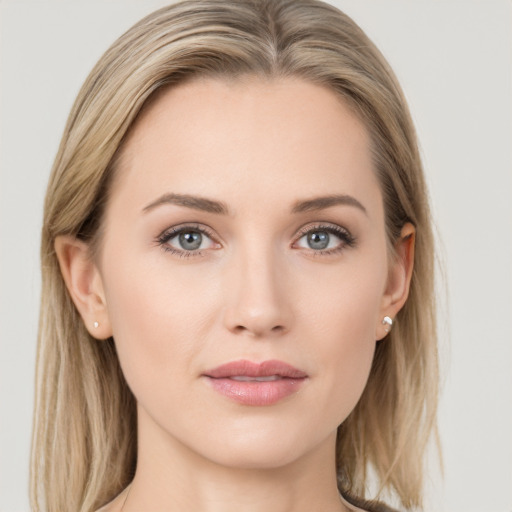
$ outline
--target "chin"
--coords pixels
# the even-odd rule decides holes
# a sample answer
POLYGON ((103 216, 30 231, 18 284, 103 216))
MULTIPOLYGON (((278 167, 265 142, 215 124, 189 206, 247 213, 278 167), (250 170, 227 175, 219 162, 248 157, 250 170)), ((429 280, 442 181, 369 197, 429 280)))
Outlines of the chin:
POLYGON ((262 447, 259 443, 251 446, 241 446, 237 443, 229 446, 227 450, 224 448, 219 451, 222 453, 214 453, 210 459, 213 462, 221 466, 246 470, 263 470, 276 469, 287 466, 295 461, 300 455, 297 451, 297 447, 289 448, 278 447, 274 445, 262 447))
POLYGON ((318 430, 312 434, 294 429, 290 423, 281 423, 278 428, 272 428, 268 424, 264 426, 255 424, 243 431, 231 429, 226 436, 216 435, 212 432, 204 451, 204 456, 213 462, 222 466, 249 470, 260 469, 276 469, 284 467, 300 459, 316 446, 328 443, 330 449, 334 450, 335 439, 336 435, 325 434, 323 438, 318 430))

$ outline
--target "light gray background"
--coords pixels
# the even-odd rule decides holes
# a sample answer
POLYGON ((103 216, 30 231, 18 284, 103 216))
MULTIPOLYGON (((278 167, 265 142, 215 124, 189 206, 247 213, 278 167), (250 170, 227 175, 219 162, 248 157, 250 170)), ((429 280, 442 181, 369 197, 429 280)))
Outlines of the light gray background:
MULTIPOLYGON (((441 302, 441 348, 445 382, 440 413, 441 438, 444 449, 446 475, 442 485, 438 469, 430 471, 429 512, 512 512, 512 164, 511 37, 512 3, 506 0, 341 0, 331 2, 344 10, 364 28, 391 62, 406 92, 418 128, 447 277, 448 299, 441 302)), ((142 16, 167 3, 161 0, 44 1, 0 0, 0 131, 0 301, 0 512, 28 511, 27 486, 40 277, 38 265, 39 234, 45 185, 71 103, 90 69, 111 42, 142 16)))

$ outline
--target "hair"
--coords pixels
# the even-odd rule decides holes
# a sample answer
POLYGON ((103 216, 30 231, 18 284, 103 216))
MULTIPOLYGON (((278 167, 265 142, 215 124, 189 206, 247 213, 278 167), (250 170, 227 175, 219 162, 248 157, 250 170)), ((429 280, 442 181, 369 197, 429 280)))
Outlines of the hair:
POLYGON ((65 127, 48 186, 42 232, 42 294, 37 359, 36 392, 31 463, 31 499, 33 510, 91 512, 112 499, 133 479, 137 453, 136 402, 122 375, 113 339, 100 342, 89 334, 67 291, 53 246, 58 235, 72 235, 97 246, 111 183, 123 143, 143 106, 160 90, 199 76, 229 79, 253 75, 267 79, 293 77, 326 87, 340 96, 359 116, 370 134, 375 171, 381 185, 390 253, 406 221, 415 225, 415 255, 409 298, 397 317, 393 330, 377 347, 368 381, 359 403, 338 429, 336 460, 339 490, 346 496, 366 497, 373 474, 378 484, 377 498, 383 493, 396 497, 404 508, 422 508, 424 457, 429 440, 435 431, 438 390, 438 366, 434 290, 434 247, 427 193, 414 127, 401 88, 383 56, 358 26, 337 8, 316 0, 185 0, 151 13, 122 35, 99 60, 80 90, 65 127))

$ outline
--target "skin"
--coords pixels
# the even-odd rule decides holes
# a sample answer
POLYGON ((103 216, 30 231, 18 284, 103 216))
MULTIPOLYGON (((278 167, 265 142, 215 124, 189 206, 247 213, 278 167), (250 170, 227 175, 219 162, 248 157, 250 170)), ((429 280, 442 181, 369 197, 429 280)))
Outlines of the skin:
POLYGON ((386 335, 381 318, 395 316, 407 298, 413 259, 414 229, 406 224, 396 247, 398 258, 391 260, 387 252, 382 198, 371 160, 368 131, 342 100, 329 90, 298 79, 265 80, 248 78, 235 81, 200 79, 165 91, 138 119, 125 145, 104 221, 104 234, 98 259, 92 260, 84 243, 69 237, 58 237, 56 247, 64 277, 74 301, 92 335, 101 340, 113 335, 125 377, 137 400, 139 448, 137 471, 132 486, 104 510, 131 512, 139 510, 170 511, 349 511, 337 494, 334 457, 336 430, 353 409, 365 387, 377 341, 386 335), (309 375, 299 391, 270 406, 241 405, 211 389, 201 374, 218 365, 240 359, 285 361, 309 375), (168 193, 198 196, 222 202, 230 212, 224 215, 166 202, 145 208, 168 193), (199 251, 186 251, 177 236, 161 244, 162 233, 171 227, 187 225, 208 230, 199 251), (340 204, 292 214, 295 202, 334 194, 349 195, 362 205, 340 204), (348 240, 328 232, 328 249, 313 248, 305 232, 320 236, 334 226, 351 233, 348 240))

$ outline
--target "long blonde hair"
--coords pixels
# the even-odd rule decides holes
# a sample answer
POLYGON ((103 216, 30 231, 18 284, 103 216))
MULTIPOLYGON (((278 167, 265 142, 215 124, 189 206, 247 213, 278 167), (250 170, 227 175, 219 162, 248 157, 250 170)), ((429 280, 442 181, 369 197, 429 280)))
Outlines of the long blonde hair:
POLYGON ((33 510, 90 512, 112 499, 132 480, 136 464, 136 402, 122 375, 113 339, 101 343, 89 335, 65 287, 54 248, 55 237, 66 233, 94 243, 100 236, 103 212, 116 162, 124 140, 141 109, 157 90, 196 76, 235 77, 248 74, 270 77, 297 77, 327 87, 339 94, 359 114, 371 136, 375 168, 382 188, 390 248, 406 221, 417 227, 415 259, 409 299, 397 317, 393 332, 378 344, 369 380, 358 405, 337 431, 337 465, 339 488, 346 495, 365 497, 371 471, 376 475, 382 492, 391 491, 407 509, 422 507, 423 461, 428 440, 435 429, 438 372, 434 293, 434 251, 428 200, 414 129, 402 91, 382 55, 357 25, 338 9, 316 0, 184 0, 147 16, 119 38, 97 63, 82 88, 70 113, 48 186, 42 234, 42 286, 31 473, 31 497, 33 510))

